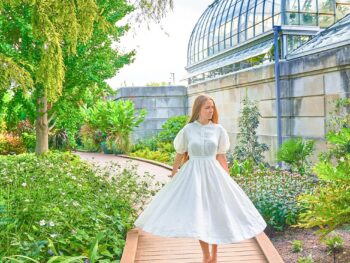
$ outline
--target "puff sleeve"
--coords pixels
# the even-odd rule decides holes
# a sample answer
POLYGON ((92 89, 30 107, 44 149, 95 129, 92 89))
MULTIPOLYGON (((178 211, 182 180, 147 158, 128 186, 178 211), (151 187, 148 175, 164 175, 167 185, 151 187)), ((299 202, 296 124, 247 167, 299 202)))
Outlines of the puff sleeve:
POLYGON ((217 154, 226 154, 230 147, 230 143, 228 134, 226 130, 222 127, 220 127, 220 133, 218 145, 217 152, 217 154))
POLYGON ((184 128, 182 128, 178 133, 175 138, 173 144, 176 152, 180 154, 187 152, 187 147, 188 143, 186 133, 184 128))

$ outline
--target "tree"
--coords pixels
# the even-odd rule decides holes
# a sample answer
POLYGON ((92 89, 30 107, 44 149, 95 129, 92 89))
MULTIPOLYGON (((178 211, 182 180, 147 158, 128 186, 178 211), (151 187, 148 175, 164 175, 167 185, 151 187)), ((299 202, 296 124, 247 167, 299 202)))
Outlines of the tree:
POLYGON ((234 147, 233 158, 241 162, 248 160, 252 160, 256 164, 257 164, 263 161, 263 152, 269 149, 266 144, 258 142, 258 138, 256 134, 256 130, 259 124, 259 117, 261 116, 256 105, 248 100, 247 94, 243 100, 243 107, 239 121, 239 133, 237 137, 238 144, 234 147))
MULTIPOLYGON (((75 109, 73 113, 78 114, 78 105, 90 100, 95 100, 97 96, 104 96, 110 89, 103 81, 114 75, 117 69, 130 62, 133 54, 118 55, 116 51, 111 48, 112 41, 116 41, 128 27, 116 27, 114 23, 135 9, 123 0, 78 0, 74 1, 66 0, 61 1, 49 0, 36 1, 32 0, 5 0, 0 3, 0 97, 11 90, 15 93, 26 91, 36 109, 34 113, 36 125, 36 153, 42 153, 48 151, 48 137, 49 129, 59 123, 58 119, 66 113, 59 109, 75 109), (114 59, 116 54, 118 59, 114 59)), ((167 11, 163 4, 171 6, 172 2, 168 0, 164 1, 141 1, 135 3, 148 18, 153 16, 145 10, 155 10, 154 19, 160 19, 167 11)), ((62 121, 60 125, 65 125, 62 121)))

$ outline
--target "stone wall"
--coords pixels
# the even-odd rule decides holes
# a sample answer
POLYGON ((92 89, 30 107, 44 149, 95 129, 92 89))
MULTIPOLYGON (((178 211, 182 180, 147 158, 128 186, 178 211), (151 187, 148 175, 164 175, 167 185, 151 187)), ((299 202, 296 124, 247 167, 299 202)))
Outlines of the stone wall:
POLYGON ((147 114, 144 122, 142 122, 138 128, 136 128, 132 134, 132 141, 135 142, 141 138, 148 138, 160 131, 163 123, 170 117, 182 115, 187 115, 187 88, 183 86, 163 86, 159 87, 123 87, 118 90, 118 94, 111 99, 117 100, 122 99, 130 99, 134 102, 136 110, 138 111, 143 108, 147 110, 147 114))
MULTIPOLYGON (((281 62, 281 83, 282 129, 283 140, 294 136, 302 136, 306 138, 316 139, 316 151, 313 157, 315 161, 318 152, 325 148, 325 142, 324 137, 327 131, 326 122, 329 113, 333 108, 332 102, 338 97, 349 97, 350 93, 350 46, 345 46, 340 48, 329 50, 295 59, 281 62)), ((262 116, 258 130, 259 140, 268 144, 271 150, 266 153, 266 158, 270 163, 274 163, 276 151, 277 139, 275 99, 274 63, 257 67, 230 74, 220 78, 192 85, 188 89, 189 108, 194 99, 199 93, 205 93, 213 96, 217 104, 220 116, 219 122, 228 130, 233 149, 238 131, 238 121, 240 114, 242 100, 246 92, 251 100, 256 100, 262 116)))

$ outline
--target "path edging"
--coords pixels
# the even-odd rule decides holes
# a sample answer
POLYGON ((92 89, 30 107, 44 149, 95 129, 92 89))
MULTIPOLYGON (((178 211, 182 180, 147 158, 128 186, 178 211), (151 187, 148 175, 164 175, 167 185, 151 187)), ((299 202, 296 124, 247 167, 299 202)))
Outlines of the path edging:
POLYGON ((148 163, 162 167, 171 171, 172 170, 172 166, 156 161, 139 157, 132 156, 121 154, 120 154, 116 156, 128 159, 136 160, 148 163))

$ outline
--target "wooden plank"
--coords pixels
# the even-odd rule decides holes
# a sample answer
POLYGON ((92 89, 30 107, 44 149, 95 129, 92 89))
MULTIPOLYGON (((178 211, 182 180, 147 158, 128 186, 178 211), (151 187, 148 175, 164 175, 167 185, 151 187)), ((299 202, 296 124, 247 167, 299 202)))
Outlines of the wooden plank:
MULTIPOLYGON (((200 255, 199 257, 183 258, 174 258, 176 257, 170 258, 166 258, 160 259, 162 258, 156 259, 153 258, 149 259, 138 259, 134 262, 141 263, 154 263, 152 262, 159 263, 169 263, 173 262, 182 263, 201 263, 202 261, 202 256, 200 255)), ((267 263, 265 256, 261 255, 262 256, 249 256, 237 258, 228 257, 226 258, 220 257, 219 253, 218 255, 218 262, 222 263, 223 262, 232 262, 253 263, 251 262, 260 263, 267 263)))
POLYGON ((131 263, 135 262, 136 254, 138 246, 139 230, 136 228, 135 228, 128 231, 126 239, 126 242, 120 263, 131 263))
POLYGON ((282 263, 284 262, 282 258, 270 240, 263 231, 262 233, 256 236, 255 238, 257 241, 260 247, 267 259, 269 263, 282 263))

